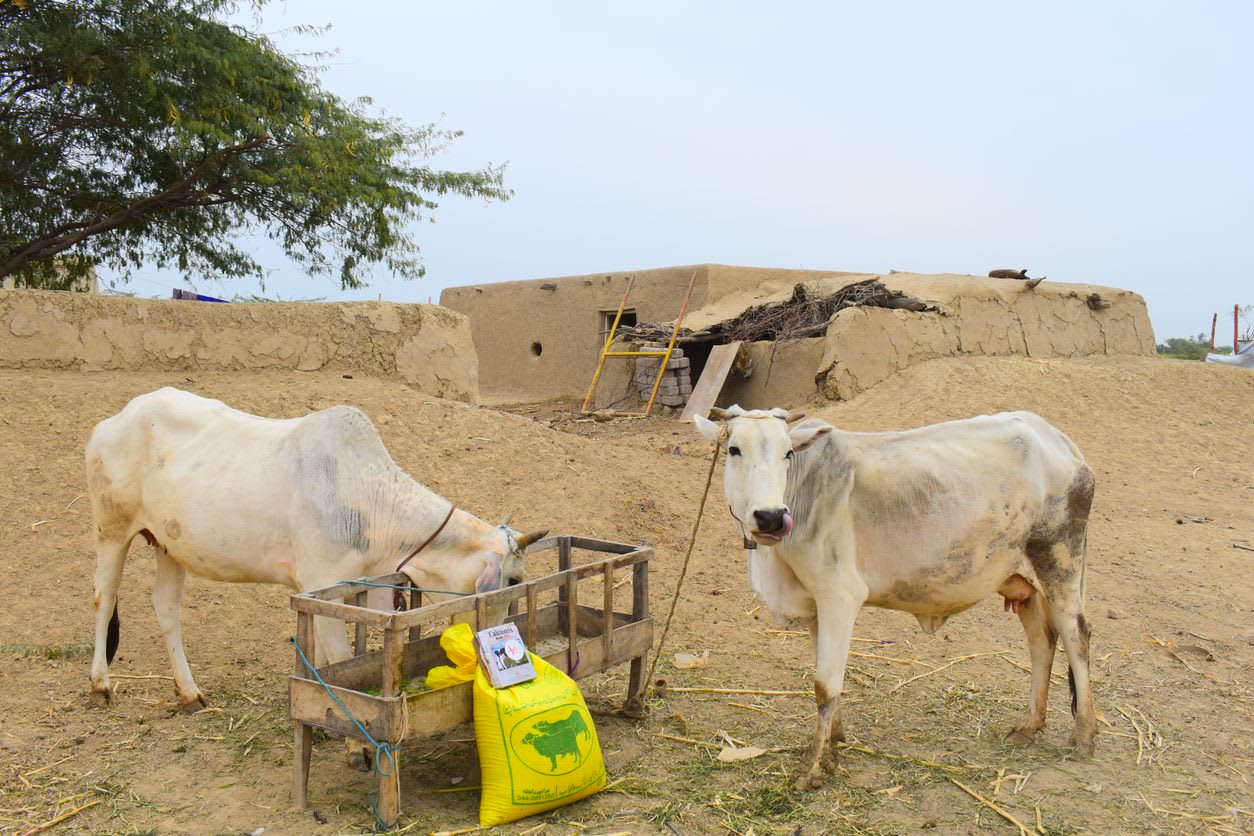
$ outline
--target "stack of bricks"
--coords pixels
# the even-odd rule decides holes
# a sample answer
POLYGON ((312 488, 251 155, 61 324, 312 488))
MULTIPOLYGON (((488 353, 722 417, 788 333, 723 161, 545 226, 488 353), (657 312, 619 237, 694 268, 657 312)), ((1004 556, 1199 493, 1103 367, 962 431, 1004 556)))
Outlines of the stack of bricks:
MULTIPOLYGON (((690 359, 685 357, 682 349, 674 348, 659 387, 655 403, 666 406, 676 407, 683 406, 687 401, 692 391, 690 371, 690 359)), ((637 358, 635 381, 641 399, 647 401, 654 385, 662 358, 646 358, 637 358)), ((667 344, 646 343, 641 350, 648 351, 665 351, 667 344)))

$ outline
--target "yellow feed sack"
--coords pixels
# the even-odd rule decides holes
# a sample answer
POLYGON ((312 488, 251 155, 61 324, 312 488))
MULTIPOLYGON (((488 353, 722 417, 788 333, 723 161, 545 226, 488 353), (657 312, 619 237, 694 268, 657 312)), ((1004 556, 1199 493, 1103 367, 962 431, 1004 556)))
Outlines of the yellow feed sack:
POLYGON ((571 678, 536 656, 531 656, 538 678, 506 689, 494 689, 481 669, 476 672, 474 691, 474 722, 481 767, 482 787, 479 824, 486 826, 501 824, 559 807, 598 792, 606 785, 606 774, 595 728, 578 686, 571 678))
POLYGON ((472 630, 466 625, 453 625, 442 635, 440 644, 456 667, 444 666, 430 670, 426 682, 431 689, 446 687, 474 678, 474 724, 482 778, 480 825, 487 826, 502 824, 559 807, 601 791, 606 783, 606 773, 593 722, 577 684, 568 676, 532 654, 537 679, 505 689, 495 689, 477 663, 472 630))

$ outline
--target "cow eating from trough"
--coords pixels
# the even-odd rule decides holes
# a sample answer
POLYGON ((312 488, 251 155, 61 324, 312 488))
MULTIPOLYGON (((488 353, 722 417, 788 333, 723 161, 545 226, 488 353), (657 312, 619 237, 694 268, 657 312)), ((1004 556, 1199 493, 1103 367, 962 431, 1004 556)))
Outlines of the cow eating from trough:
MULTIPOLYGON (((406 474, 391 458, 371 421, 357 408, 338 406, 286 421, 259 417, 230 408, 223 403, 170 387, 133 398, 119 413, 95 426, 85 450, 97 562, 95 581, 95 646, 91 675, 92 699, 103 704, 113 701, 108 672, 119 641, 117 594, 130 542, 139 534, 155 548, 157 567, 152 600, 173 669, 175 689, 184 710, 195 710, 207 704, 189 669, 181 637, 180 604, 186 573, 221 581, 277 583, 300 592, 331 586, 342 580, 392 573, 410 556, 403 570, 418 587, 463 594, 494 590, 522 581, 524 548, 547 532, 521 534, 504 524, 496 527, 454 506, 406 474)), ((316 621, 316 664, 348 658, 350 651, 342 622, 318 617, 316 621)), ((433 602, 453 597, 435 593, 433 602)))
POLYGON ((818 788, 835 762, 834 741, 844 741, 840 697, 855 617, 864 604, 913 613, 925 631, 933 633, 949 618, 994 593, 1001 594, 1026 631, 1031 661, 1029 711, 1007 738, 1029 742, 1044 725, 1052 662, 1059 637, 1069 660, 1075 747, 1090 756, 1097 732, 1089 679, 1089 628, 1083 612, 1087 522, 1094 491, 1093 475, 1073 441, 1036 415, 1019 411, 952 421, 903 432, 845 433, 819 420, 788 425, 794 417, 782 410, 749 410, 715 410, 723 425, 698 416, 693 420, 706 439, 727 447, 724 492, 748 550, 750 586, 779 620, 808 627, 815 644, 817 727, 798 787, 818 788))

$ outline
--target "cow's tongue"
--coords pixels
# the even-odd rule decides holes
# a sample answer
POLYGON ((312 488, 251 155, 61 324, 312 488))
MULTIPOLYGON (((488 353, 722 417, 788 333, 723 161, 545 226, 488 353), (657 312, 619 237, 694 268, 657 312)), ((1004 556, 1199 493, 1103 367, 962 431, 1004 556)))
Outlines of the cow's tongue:
POLYGON ((785 512, 783 519, 784 528, 781 538, 788 535, 791 531, 793 527, 793 518, 790 512, 785 512))

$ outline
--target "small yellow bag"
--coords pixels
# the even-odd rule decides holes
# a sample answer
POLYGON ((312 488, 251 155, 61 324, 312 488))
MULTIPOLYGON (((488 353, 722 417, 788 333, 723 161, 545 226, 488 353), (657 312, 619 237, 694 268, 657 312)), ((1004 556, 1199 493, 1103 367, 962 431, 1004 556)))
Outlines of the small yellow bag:
POLYGON ((481 767, 480 825, 487 826, 502 824, 568 804, 598 792, 606 786, 606 774, 595 728, 578 685, 569 677, 532 653, 531 658, 538 678, 506 689, 495 689, 477 662, 471 629, 466 625, 453 625, 441 636, 441 646, 457 667, 433 668, 426 681, 430 688, 445 687, 474 677, 474 726, 481 767), (465 659, 468 652, 473 663, 473 674, 466 670, 465 659))
POLYGON ((452 686, 473 679, 478 665, 478 658, 474 646, 473 631, 468 624, 454 624, 443 632, 440 639, 440 645, 454 666, 441 666, 430 669, 426 678, 427 687, 434 690, 452 686))

